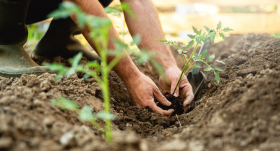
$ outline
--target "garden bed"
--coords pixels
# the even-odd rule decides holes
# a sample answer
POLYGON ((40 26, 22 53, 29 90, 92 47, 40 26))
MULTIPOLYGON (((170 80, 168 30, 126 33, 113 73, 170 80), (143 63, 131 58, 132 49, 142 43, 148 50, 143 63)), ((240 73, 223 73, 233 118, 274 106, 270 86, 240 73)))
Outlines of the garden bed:
MULTIPOLYGON (((218 64, 224 71, 220 72, 221 81, 218 85, 212 73, 207 74, 208 78, 192 105, 192 111, 181 115, 168 117, 152 112, 147 108, 139 108, 132 105, 132 101, 124 84, 114 72, 110 72, 111 112, 117 116, 113 123, 113 143, 109 146, 102 135, 88 123, 79 122, 76 112, 63 110, 50 104, 50 100, 55 98, 59 95, 70 98, 80 106, 89 105, 96 114, 103 109, 102 96, 100 88, 95 80, 90 78, 84 81, 80 73, 53 83, 54 74, 46 73, 40 76, 30 75, 24 75, 20 78, 0 78, 0 150, 60 150, 64 149, 75 150, 185 150, 193 151, 216 150, 278 150, 280 145, 280 40, 265 34, 258 35, 249 34, 247 35, 234 35, 228 38, 223 42, 214 45, 209 54, 216 54, 225 64, 218 64)), ((158 84, 158 76, 151 66, 147 63, 138 67, 140 70, 149 76, 158 84)), ((65 63, 64 59, 58 57, 49 61, 53 61, 65 63)), ((174 52, 179 67, 182 63, 174 52)), ((104 121, 98 121, 103 127, 104 121)), ((35 60, 40 63, 40 58, 35 60)), ((172 47, 173 52, 177 51, 172 47)))

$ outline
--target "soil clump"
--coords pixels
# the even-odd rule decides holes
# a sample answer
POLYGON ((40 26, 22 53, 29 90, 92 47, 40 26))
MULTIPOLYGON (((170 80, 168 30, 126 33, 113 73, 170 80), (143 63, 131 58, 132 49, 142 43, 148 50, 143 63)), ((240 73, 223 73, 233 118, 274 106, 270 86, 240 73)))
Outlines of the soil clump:
MULTIPOLYGON (((111 112, 117 116, 113 123, 113 143, 109 145, 101 134, 89 123, 79 122, 76 112, 64 110, 50 104, 51 100, 59 96, 67 97, 77 103, 80 108, 84 105, 90 106, 94 113, 102 111, 103 105, 101 89, 95 80, 91 78, 84 80, 83 75, 79 73, 67 78, 54 82, 55 74, 47 73, 40 76, 30 75, 24 75, 20 78, 0 78, 0 150, 117 150, 170 150, 201 151, 231 150, 238 151, 261 150, 259 151, 273 150, 277 151, 280 147, 280 116, 279 112, 280 108, 280 40, 265 34, 248 34, 229 37, 223 42, 215 44, 208 55, 216 54, 225 64, 214 64, 224 70, 220 74, 220 84, 216 83, 214 76, 211 72, 206 73, 207 78, 194 103, 195 108, 190 112, 175 116, 164 116, 153 112, 147 108, 139 108, 134 106, 123 81, 114 72, 110 72, 111 112)), ((140 70, 148 74, 154 80, 158 81, 158 76, 149 63, 139 66, 140 70)), ((68 60, 60 58, 56 58, 56 62, 64 63, 68 60)), ((182 65, 177 58, 178 66, 182 65)), ((102 119, 99 123, 104 126, 102 119)), ((172 48, 173 52, 177 50, 172 48)))

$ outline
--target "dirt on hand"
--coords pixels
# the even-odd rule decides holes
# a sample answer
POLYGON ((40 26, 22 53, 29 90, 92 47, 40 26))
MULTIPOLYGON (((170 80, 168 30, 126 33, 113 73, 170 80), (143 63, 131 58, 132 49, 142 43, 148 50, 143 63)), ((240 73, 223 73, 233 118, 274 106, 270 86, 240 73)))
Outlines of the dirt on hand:
MULTIPOLYGON (((249 151, 254 150, 265 151, 269 150, 276 151, 280 148, 280 70, 280 40, 265 34, 249 34, 245 35, 234 35, 221 42, 214 45, 208 54, 217 56, 226 64, 213 64, 225 70, 220 73, 220 84, 216 83, 213 73, 206 73, 207 79, 193 104, 195 108, 191 111, 177 116, 165 116, 153 112, 147 108, 139 108, 133 105, 131 98, 122 80, 112 71, 110 74, 111 112, 117 116, 113 123, 113 144, 107 144, 104 137, 89 123, 81 123, 76 112, 64 110, 50 104, 51 100, 59 96, 67 97, 77 103, 80 108, 84 105, 90 106, 95 114, 103 110, 102 92, 96 81, 90 77, 86 81, 82 79, 83 74, 79 73, 67 78, 54 82, 55 74, 46 73, 40 76, 30 75, 24 75, 20 78, 0 78, 0 150, 114 150, 156 150, 213 151, 220 150, 249 151)), ((147 73, 158 84, 158 75, 149 64, 138 66, 142 72, 147 73)), ((67 60, 57 57, 46 62, 54 61, 67 65, 67 60)), ((99 123, 104 127, 104 122, 100 119, 99 123)), ((178 65, 182 66, 178 57, 178 65)), ((36 60, 39 64, 43 61, 36 60)), ((172 48, 173 53, 177 50, 172 48)))

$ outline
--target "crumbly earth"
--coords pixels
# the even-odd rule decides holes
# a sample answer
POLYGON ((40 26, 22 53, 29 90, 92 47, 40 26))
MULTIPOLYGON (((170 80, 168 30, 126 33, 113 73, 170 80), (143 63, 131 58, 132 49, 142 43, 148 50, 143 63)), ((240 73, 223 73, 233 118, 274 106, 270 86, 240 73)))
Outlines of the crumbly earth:
MULTIPOLYGON (((50 101, 60 95, 71 99, 80 106, 89 105, 95 114, 103 110, 102 93, 100 88, 94 79, 82 80, 82 74, 77 74, 54 83, 55 74, 47 73, 40 76, 30 75, 24 75, 20 78, 0 78, 0 150, 84 150, 160 150, 209 151, 223 150, 240 151, 253 151, 279 150, 280 144, 280 40, 265 34, 258 35, 250 34, 247 35, 234 35, 228 38, 223 42, 214 45, 208 55, 215 54, 226 64, 213 64, 225 70, 220 72, 221 82, 217 85, 213 73, 206 73, 208 78, 194 102, 195 108, 191 111, 181 115, 168 117, 152 112, 147 108, 138 108, 132 105, 132 101, 123 82, 114 72, 110 72, 111 110, 117 117, 113 122, 113 144, 107 144, 103 136, 92 126, 88 123, 83 123, 78 120, 78 116, 75 112, 63 110, 50 104, 50 101)), ((144 64, 138 68, 157 82, 158 76, 149 64, 144 64)), ((53 60, 67 65, 66 60, 58 57, 53 60)), ((179 57, 175 55, 178 65, 182 67, 179 57)), ((104 121, 98 121, 103 127, 104 121)), ((177 50, 172 48, 174 55, 177 50)), ((43 62, 37 59, 38 63, 43 62)))

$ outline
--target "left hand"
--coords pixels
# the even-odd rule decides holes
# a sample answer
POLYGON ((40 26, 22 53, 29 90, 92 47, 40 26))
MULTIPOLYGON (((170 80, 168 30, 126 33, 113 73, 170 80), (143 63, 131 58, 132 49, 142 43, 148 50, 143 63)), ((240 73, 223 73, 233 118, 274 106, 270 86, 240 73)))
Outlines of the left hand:
MULTIPOLYGON (((161 88, 162 88, 163 93, 169 92, 168 93, 172 94, 180 77, 182 71, 176 66, 171 66, 173 67, 169 67, 166 71, 165 69, 165 76, 166 76, 165 80, 163 76, 160 76, 160 80, 159 78, 161 88)), ((180 98, 184 99, 183 107, 185 107, 185 111, 187 111, 190 107, 189 105, 187 108, 186 106, 190 104, 193 101, 194 97, 192 88, 189 82, 186 77, 185 75, 181 80, 178 87, 177 87, 175 91, 174 96, 177 97, 179 96, 180 98)))

